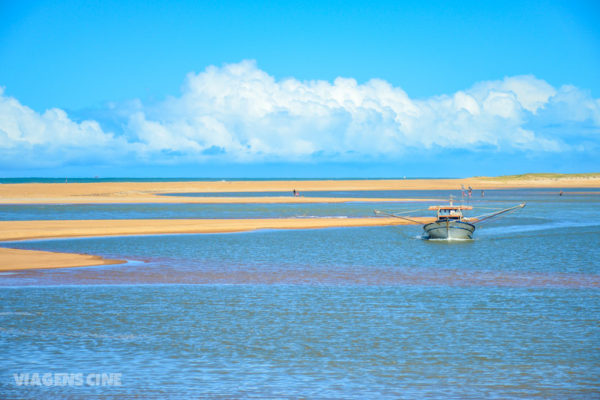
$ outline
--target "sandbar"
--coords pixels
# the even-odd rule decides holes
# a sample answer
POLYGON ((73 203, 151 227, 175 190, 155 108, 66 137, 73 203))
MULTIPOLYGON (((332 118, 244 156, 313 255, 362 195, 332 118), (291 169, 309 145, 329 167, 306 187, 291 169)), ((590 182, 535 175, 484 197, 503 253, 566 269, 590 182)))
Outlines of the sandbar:
MULTIPOLYGON (((0 221, 0 241, 15 241, 37 239, 108 236, 169 234, 242 232, 264 229, 312 229, 338 227, 382 226, 395 225, 408 225, 413 223, 402 219, 386 217, 370 217, 368 218, 277 218, 255 219, 161 219, 109 220, 54 220, 32 221, 0 221)), ((434 218, 427 217, 415 219, 421 223, 431 222, 434 218)))
MULTIPOLYGON (((390 225, 407 225, 413 223, 398 218, 372 217, 370 218, 287 218, 255 219, 180 219, 122 220, 54 220, 32 221, 0 221, 0 241, 16 241, 40 239, 111 236, 172 234, 215 233, 243 232, 264 229, 312 229, 336 227, 383 226, 390 225)), ((115 264, 124 262, 119 260, 108 260, 98 256, 0 248, 0 271, 72 267, 115 264)), ((419 218, 418 221, 423 223, 430 222, 434 218, 419 218)))
POLYGON ((207 181, 185 182, 103 182, 81 183, 38 183, 0 184, 0 204, 84 204, 107 203, 301 203, 363 201, 375 202, 390 201, 423 201, 427 199, 412 199, 402 198, 394 199, 293 197, 291 193, 294 188, 301 193, 305 191, 365 191, 388 190, 460 190, 461 186, 470 186, 476 190, 523 188, 600 188, 600 174, 561 175, 557 174, 530 174, 508 177, 481 177, 458 179, 396 179, 350 180, 272 181, 207 181), (212 193, 236 192, 290 192, 290 197, 273 196, 259 197, 210 197, 162 196, 171 193, 212 193))
POLYGON ((32 269, 67 268, 71 267, 92 266, 116 264, 124 263, 126 261, 105 259, 99 256, 83 254, 52 252, 7 248, 0 247, 0 271, 12 271, 32 269))

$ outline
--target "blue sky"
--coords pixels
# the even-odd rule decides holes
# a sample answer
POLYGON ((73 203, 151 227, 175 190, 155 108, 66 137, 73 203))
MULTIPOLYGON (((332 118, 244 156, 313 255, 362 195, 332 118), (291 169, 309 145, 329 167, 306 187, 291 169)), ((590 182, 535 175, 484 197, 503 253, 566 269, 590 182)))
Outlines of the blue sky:
POLYGON ((0 174, 7 176, 255 176, 259 177, 396 176, 468 176, 550 171, 563 172, 599 172, 600 140, 600 5, 597 1, 403 2, 304 1, 300 2, 150 2, 98 1, 0 2, 0 87, 0 174))

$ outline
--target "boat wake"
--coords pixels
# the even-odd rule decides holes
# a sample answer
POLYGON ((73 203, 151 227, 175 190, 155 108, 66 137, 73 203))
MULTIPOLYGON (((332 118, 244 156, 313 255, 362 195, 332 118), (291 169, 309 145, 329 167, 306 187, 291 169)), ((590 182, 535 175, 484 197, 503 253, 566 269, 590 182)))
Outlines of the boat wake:
POLYGON ((471 238, 430 238, 427 236, 422 236, 421 238, 428 241, 435 242, 471 242, 475 240, 471 238))
POLYGON ((415 236, 412 238, 419 240, 424 240, 434 242, 470 242, 474 241, 474 239, 462 238, 431 238, 425 234, 420 234, 415 236))
POLYGON ((519 225, 485 228, 481 228, 479 234, 483 236, 499 236, 504 234, 508 234, 537 231, 570 228, 587 227, 600 226, 599 222, 591 223, 589 222, 575 223, 567 221, 558 221, 560 222, 555 222, 536 225, 519 225))

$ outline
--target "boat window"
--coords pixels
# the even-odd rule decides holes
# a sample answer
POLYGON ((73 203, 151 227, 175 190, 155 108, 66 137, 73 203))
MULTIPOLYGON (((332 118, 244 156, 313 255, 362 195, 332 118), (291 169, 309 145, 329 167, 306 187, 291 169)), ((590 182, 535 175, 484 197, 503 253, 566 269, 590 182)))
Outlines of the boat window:
POLYGON ((462 214, 461 210, 457 209, 450 208, 444 208, 442 209, 438 209, 438 218, 441 220, 459 220, 462 218, 462 214))

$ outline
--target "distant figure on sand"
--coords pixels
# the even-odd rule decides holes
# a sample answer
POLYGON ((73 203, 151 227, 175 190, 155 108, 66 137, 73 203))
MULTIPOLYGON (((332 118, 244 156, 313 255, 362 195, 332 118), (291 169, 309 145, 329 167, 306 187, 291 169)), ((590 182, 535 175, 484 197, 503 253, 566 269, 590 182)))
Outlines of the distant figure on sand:
POLYGON ((484 197, 485 195, 485 194, 484 190, 481 190, 481 197, 484 197))
POLYGON ((295 197, 299 196, 299 194, 296 189, 293 189, 293 196, 295 197))
POLYGON ((472 197, 472 187, 470 186, 468 186, 468 193, 469 197, 472 197))
POLYGON ((562 196, 563 195, 563 191, 562 190, 559 192, 559 196, 562 196))

